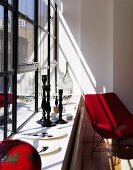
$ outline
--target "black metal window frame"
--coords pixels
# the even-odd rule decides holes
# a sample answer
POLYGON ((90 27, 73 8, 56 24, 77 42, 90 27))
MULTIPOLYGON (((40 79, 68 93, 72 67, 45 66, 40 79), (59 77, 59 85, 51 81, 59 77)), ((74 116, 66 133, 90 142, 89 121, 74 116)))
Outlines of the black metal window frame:
MULTIPOLYGON (((48 33, 49 31, 48 38, 48 67, 50 68, 51 50, 50 48, 51 40, 50 41, 51 37, 54 41, 54 48, 53 46, 54 50, 54 58, 57 63, 57 37, 58 39, 57 32, 57 5, 55 2, 55 6, 52 4, 50 0, 48 2, 48 33), (51 24, 52 20, 51 13, 51 9, 53 9, 55 13, 55 25, 54 36, 51 32, 51 24)), ((57 67, 55 67, 55 93, 57 93, 57 67)), ((48 85, 50 85, 50 69, 48 69, 48 73, 47 71, 48 77, 48 85)))
MULTIPOLYGON (((25 15, 18 11, 19 0, 15 0, 13 1, 13 5, 8 4, 8 0, 0 0, 0 4, 4 9, 4 72, 0 72, 0 77, 4 77, 4 117, 5 121, 4 126, 4 139, 11 136, 7 136, 8 127, 7 126, 7 116, 8 102, 7 104, 8 98, 8 77, 12 75, 12 92, 13 96, 12 107, 12 119, 13 117, 12 124, 12 134, 10 135, 14 134, 27 123, 29 119, 33 117, 36 112, 38 112, 38 68, 35 72, 35 111, 30 118, 25 121, 21 126, 17 128, 17 76, 18 52, 18 18, 20 17, 26 20, 33 25, 34 25, 34 61, 37 62, 38 60, 38 27, 39 29, 38 22, 38 1, 35 0, 34 7, 34 20, 33 20, 29 18, 25 15), (11 11, 13 14, 13 48, 12 53, 13 61, 12 70, 8 71, 8 52, 6 46, 7 48, 8 40, 8 11, 11 11)), ((52 8, 51 0, 48 0, 48 30, 44 30, 48 33, 48 65, 50 69, 50 40, 51 35, 50 30, 50 8, 52 8)), ((57 6, 55 2, 55 37, 53 37, 55 40, 54 46, 55 50, 55 59, 57 62, 57 6)), ((48 71, 48 84, 50 84, 50 70, 49 68, 48 71)), ((57 82, 57 68, 55 68, 55 82, 57 82)), ((55 84, 55 88, 56 90, 56 86, 55 84)))
POLYGON ((4 9, 4 27, 3 25, 4 29, 3 28, 4 32, 4 57, 3 55, 4 61, 4 72, 2 72, 0 73, 0 77, 3 77, 4 81, 4 92, 3 90, 4 94, 4 121, 5 119, 4 124, 4 138, 7 138, 7 119, 8 103, 8 80, 9 76, 13 76, 14 74, 14 70, 10 70, 9 72, 8 67, 8 52, 7 48, 8 40, 8 11, 15 12, 15 8, 13 6, 9 5, 7 1, 5 1, 1 0, 0 4, 4 9))
MULTIPOLYGON (((44 32, 48 35, 48 50, 47 48, 48 52, 47 56, 48 60, 48 64, 47 65, 49 69, 47 69, 48 81, 48 85, 50 85, 51 84, 50 79, 50 69, 51 55, 51 51, 50 47, 51 41, 50 39, 52 38, 53 39, 55 43, 54 42, 54 46, 53 48, 55 49, 54 54, 54 58, 56 62, 58 60, 57 56, 57 52, 58 44, 57 46, 58 42, 57 44, 58 38, 58 31, 57 26, 58 28, 57 22, 58 14, 57 9, 57 5, 55 1, 55 8, 51 2, 51 0, 48 0, 48 14, 47 12, 48 16, 48 28, 46 29, 42 27, 40 26, 42 25, 38 25, 38 28, 44 32), (52 35, 50 29, 51 31, 51 27, 50 25, 52 20, 51 19, 51 7, 55 12, 55 35, 52 35)), ((57 93, 57 67, 55 67, 55 88, 54 86, 55 90, 55 93, 57 93)))

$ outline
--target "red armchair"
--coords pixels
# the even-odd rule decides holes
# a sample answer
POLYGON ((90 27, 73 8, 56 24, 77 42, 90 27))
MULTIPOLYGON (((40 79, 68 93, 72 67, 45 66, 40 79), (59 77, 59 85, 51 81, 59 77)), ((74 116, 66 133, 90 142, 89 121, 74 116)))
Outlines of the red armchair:
POLYGON ((133 138, 133 116, 125 106, 115 93, 111 92, 110 93, 98 94, 86 94, 85 97, 85 102, 87 113, 88 118, 94 130, 94 134, 92 148, 91 156, 94 150, 101 141, 94 147, 95 131, 103 138, 101 140, 104 138, 110 139, 108 138, 114 139, 120 144, 121 139, 124 139, 133 138))
MULTIPOLYGON (((1 91, 0 93, 0 108, 3 107, 4 107, 4 95, 1 91)), ((8 94, 8 104, 12 104, 12 94, 10 94, 12 93, 8 94)))
MULTIPOLYGON (((4 107, 4 95, 1 91, 0 94, 0 109, 4 107)), ((3 125, 4 121, 4 110, 3 113, 0 114, 0 125, 3 125)), ((9 93, 8 96, 8 105, 12 104, 12 93, 9 93)), ((7 115, 8 116, 7 119, 8 123, 11 123, 12 121, 9 117, 9 111, 7 115)))

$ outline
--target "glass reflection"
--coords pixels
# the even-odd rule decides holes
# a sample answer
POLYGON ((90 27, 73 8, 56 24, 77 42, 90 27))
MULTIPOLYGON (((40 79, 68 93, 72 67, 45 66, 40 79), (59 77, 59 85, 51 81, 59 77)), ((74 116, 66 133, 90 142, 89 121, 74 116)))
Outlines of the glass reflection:
POLYGON ((4 11, 2 6, 0 6, 0 72, 4 71, 4 11))
POLYGON ((52 84, 51 89, 51 95, 55 94, 55 85, 54 87, 55 81, 55 66, 54 68, 53 64, 55 61, 54 56, 55 58, 55 38, 54 40, 51 36, 50 41, 50 59, 51 63, 50 76, 50 80, 51 78, 50 83, 52 84))
POLYGON ((34 20, 34 0, 19 0, 19 11, 31 19, 34 20))
POLYGON ((8 0, 8 2, 11 6, 12 4, 13 6, 14 0, 8 0))
POLYGON ((51 6, 51 11, 49 12, 51 12, 50 16, 51 16, 50 29, 50 34, 54 36, 55 36, 55 11, 51 6))
POLYGON ((17 77, 17 127, 18 127, 23 123, 33 114, 34 110, 34 106, 35 90, 35 81, 34 72, 26 72, 28 73, 18 74, 17 77))
MULTIPOLYGON (((20 64, 20 65, 24 63, 25 61, 30 62, 34 61, 34 26, 28 22, 26 20, 24 26, 19 27, 19 31, 18 44, 18 64, 20 64)), ((21 19, 20 17, 19 20, 21 19)))
POLYGON ((39 102, 39 107, 41 106, 42 94, 42 76, 40 75, 44 75, 47 74, 47 63, 48 47, 48 36, 46 32, 41 29, 38 29, 38 53, 39 69, 38 68, 39 75, 38 82, 39 102))
POLYGON ((52 4, 54 8, 55 6, 55 0, 51 0, 51 4, 52 4))
POLYGON ((39 0, 39 4, 38 17, 38 24, 43 28, 46 30, 47 30, 48 22, 48 7, 47 3, 43 0, 39 0))
POLYGON ((55 36, 55 18, 53 17, 50 23, 50 34, 53 36, 55 36))
MULTIPOLYGON (((12 96, 13 98, 12 91, 12 76, 9 76, 8 81, 8 99, 7 114, 7 136, 9 136, 11 134, 12 130, 12 99, 13 101, 12 96)), ((5 118, 4 117, 4 78, 0 78, 0 86, 1 84, 0 89, 0 139, 3 139, 4 127, 5 118)))
POLYGON ((12 12, 8 12, 8 18, 9 16, 8 23, 9 21, 8 28, 8 70, 12 70, 12 59, 13 61, 12 56, 13 42, 13 16, 12 12))
POLYGON ((4 94, 3 96, 4 88, 4 78, 2 77, 0 77, 0 140, 2 140, 4 135, 4 123, 3 125, 4 121, 4 94))
POLYGON ((8 122, 7 127, 8 131, 6 132, 8 132, 8 136, 11 134, 12 130, 12 96, 13 98, 12 91, 12 76, 9 76, 8 83, 8 109, 7 120, 7 124, 8 122))

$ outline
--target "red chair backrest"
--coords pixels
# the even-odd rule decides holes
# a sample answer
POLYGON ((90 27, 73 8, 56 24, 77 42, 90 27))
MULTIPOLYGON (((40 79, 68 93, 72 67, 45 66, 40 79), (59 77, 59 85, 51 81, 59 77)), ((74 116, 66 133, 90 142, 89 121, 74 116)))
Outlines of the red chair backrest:
POLYGON ((116 122, 118 123, 116 124, 124 124, 129 117, 132 116, 132 115, 126 107, 115 93, 111 92, 109 93, 101 94, 101 96, 103 103, 106 108, 108 108, 108 111, 115 121, 116 122))
POLYGON ((88 118, 90 119, 91 123, 95 122, 100 122, 104 124, 110 124, 112 127, 117 128, 120 124, 124 124, 127 119, 131 116, 131 114, 128 110, 115 93, 111 92, 110 93, 98 94, 89 94, 85 95, 85 101, 88 114, 88 118))

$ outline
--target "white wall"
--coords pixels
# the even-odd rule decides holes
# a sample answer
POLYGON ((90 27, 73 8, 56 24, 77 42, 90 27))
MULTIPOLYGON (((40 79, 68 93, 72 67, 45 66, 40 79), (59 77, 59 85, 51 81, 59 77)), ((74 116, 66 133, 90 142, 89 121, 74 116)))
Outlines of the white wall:
POLYGON ((81 50, 89 66, 96 81, 96 87, 95 85, 96 92, 111 91, 112 91, 113 87, 113 62, 112 64, 113 58, 113 1, 111 0, 82 0, 81 7, 81 50))
POLYGON ((72 92, 77 94, 81 93, 80 84, 80 71, 81 63, 79 57, 79 52, 78 52, 80 44, 80 21, 80 11, 81 9, 80 0, 72 0, 74 1, 68 0, 62 0, 60 4, 60 8, 61 10, 59 13, 59 24, 58 22, 59 30, 59 58, 58 73, 59 73, 58 80, 64 73, 65 75, 65 61, 68 61, 70 65, 69 70, 70 75, 73 80, 73 85, 74 87, 72 92))
POLYGON ((59 41, 63 51, 59 51, 60 62, 59 67, 63 70, 61 63, 67 60, 71 63, 71 75, 74 81, 74 85, 75 89, 74 93, 80 92, 85 93, 89 93, 115 91, 119 96, 131 112, 133 112, 133 93, 132 89, 133 85, 133 80, 132 76, 133 70, 133 46, 132 48, 133 40, 133 0, 77 0, 72 1, 68 0, 62 0, 63 7, 63 11, 62 16, 67 25, 67 27, 69 30, 66 37, 66 33, 59 25, 59 41))
POLYGON ((131 0, 115 0, 114 3, 114 57, 113 66, 114 74, 113 72, 114 84, 114 91, 120 96, 122 100, 126 105, 131 112, 133 113, 133 1, 131 0))
POLYGON ((63 8, 63 16, 65 19, 75 39, 78 44, 80 43, 80 23, 81 7, 81 0, 62 0, 63 8))
POLYGON ((64 59, 68 60, 71 65, 72 71, 71 75, 74 80, 74 87, 75 93, 79 92, 86 93, 93 93, 107 91, 112 91, 113 87, 113 28, 113 5, 112 1, 108 0, 73 0, 75 1, 67 0, 62 0, 63 8, 62 12, 62 16, 66 23, 69 31, 66 33, 62 27, 59 23, 59 44, 61 47, 62 51, 59 51, 60 62, 59 66, 60 70, 63 70, 62 65, 64 59))

